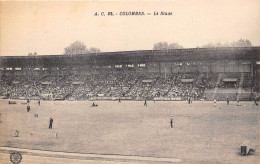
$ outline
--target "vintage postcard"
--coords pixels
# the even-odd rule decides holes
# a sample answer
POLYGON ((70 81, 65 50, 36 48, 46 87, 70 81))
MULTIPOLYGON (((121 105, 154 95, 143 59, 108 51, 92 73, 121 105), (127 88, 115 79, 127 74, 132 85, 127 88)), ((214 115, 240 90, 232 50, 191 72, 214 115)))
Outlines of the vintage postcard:
POLYGON ((0 163, 7 164, 64 164, 168 164, 172 163, 181 164, 255 164, 260 163, 259 154, 259 139, 260 53, 260 0, 175 0, 171 1, 11 1, 0 1, 0 163))

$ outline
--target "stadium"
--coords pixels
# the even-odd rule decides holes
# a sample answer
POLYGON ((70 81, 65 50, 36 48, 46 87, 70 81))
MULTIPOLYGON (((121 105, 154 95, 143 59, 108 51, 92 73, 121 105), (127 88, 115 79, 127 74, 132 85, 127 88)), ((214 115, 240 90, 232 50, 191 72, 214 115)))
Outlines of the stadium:
POLYGON ((259 94, 260 76, 260 47, 227 47, 225 48, 203 48, 113 52, 106 52, 90 54, 66 55, 56 55, 0 57, 1 83, 1 113, 0 118, 2 163, 8 161, 7 152, 16 150, 23 155, 22 163, 39 163, 43 161, 51 163, 100 163, 257 163, 259 156, 258 152, 259 148, 258 118, 259 112, 257 104, 259 94), (241 147, 244 143, 250 143, 247 153, 251 147, 254 153, 245 157, 241 155, 241 147), (48 127, 50 117, 54 120, 52 128, 48 127), (172 115, 173 127, 170 126, 170 119, 172 115), (90 106, 94 101, 98 106, 90 106), (30 106, 30 110, 26 112, 26 107, 30 106), (225 102, 228 98, 230 103, 225 102))
POLYGON ((260 47, 240 47, 232 48, 204 48, 165 50, 132 51, 116 52, 106 52, 94 54, 64 55, 52 55, 17 57, 0 57, 1 79, 1 94, 2 98, 21 99, 71 100, 115 100, 120 98, 124 100, 186 100, 190 97, 194 100, 212 100, 214 99, 225 100, 227 96, 231 100, 253 100, 259 90, 259 62, 260 47))

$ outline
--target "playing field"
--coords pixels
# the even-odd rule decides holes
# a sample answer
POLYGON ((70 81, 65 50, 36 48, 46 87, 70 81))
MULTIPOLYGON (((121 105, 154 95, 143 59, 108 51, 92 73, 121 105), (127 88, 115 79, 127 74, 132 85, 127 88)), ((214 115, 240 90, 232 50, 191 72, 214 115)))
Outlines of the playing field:
POLYGON ((30 103, 31 111, 27 113, 26 108, 25 101, 19 101, 14 105, 9 105, 7 100, 0 100, 1 119, 0 127, 1 133, 1 146, 13 147, 54 151, 85 153, 103 154, 132 155, 137 156, 175 158, 181 159, 181 163, 257 163, 259 147, 259 107, 255 106, 252 102, 240 102, 242 106, 236 106, 236 102, 231 102, 229 106, 224 102, 218 102, 216 107, 213 106, 213 102, 193 102, 191 105, 186 102, 158 102, 148 101, 148 107, 143 106, 144 102, 139 101, 123 101, 119 103, 116 101, 106 101, 96 102, 99 107, 90 107, 93 102, 89 101, 77 102, 59 101, 61 102, 42 101, 40 107, 35 100, 30 103), (240 156, 240 146, 244 140, 248 140, 256 150, 255 154, 247 157, 240 156), (53 125, 53 129, 49 129, 49 120, 51 116, 54 120, 53 125), (170 116, 173 115, 173 128, 170 128, 170 116), (19 130, 19 137, 14 137, 15 130, 19 130), (38 118, 34 117, 35 112, 38 114, 38 118), (55 132, 58 132, 58 138, 55 137, 55 132))

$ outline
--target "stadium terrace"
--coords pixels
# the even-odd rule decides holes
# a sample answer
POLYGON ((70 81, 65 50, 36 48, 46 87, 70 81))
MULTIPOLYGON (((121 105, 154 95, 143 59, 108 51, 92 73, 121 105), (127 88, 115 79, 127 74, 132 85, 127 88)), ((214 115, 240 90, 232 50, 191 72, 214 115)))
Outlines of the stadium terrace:
POLYGON ((186 100, 190 98, 194 100, 212 100, 217 98, 222 101, 227 97, 234 100, 238 98, 241 100, 250 100, 259 95, 259 88, 260 84, 259 75, 260 47, 226 47, 222 48, 201 48, 162 50, 127 51, 113 52, 106 52, 89 54, 67 55, 50 55, 28 56, 0 56, 1 94, 2 98, 23 99, 72 100, 116 100, 120 98, 122 100, 152 100, 175 101, 186 100))

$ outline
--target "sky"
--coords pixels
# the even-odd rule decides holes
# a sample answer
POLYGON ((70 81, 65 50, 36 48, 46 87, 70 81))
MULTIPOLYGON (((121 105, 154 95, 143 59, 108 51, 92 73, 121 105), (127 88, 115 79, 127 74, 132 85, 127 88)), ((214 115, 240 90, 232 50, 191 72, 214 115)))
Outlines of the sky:
POLYGON ((97 47, 103 52, 143 50, 152 50, 154 44, 161 41, 165 41, 169 43, 177 42, 185 48, 191 48, 203 45, 212 42, 230 42, 239 40, 241 38, 250 40, 254 46, 260 46, 260 0, 177 0, 173 1, 139 1, 117 2, 99 1, 91 2, 87 1, 71 2, 68 1, 58 2, 51 1, 47 2, 42 1, 12 2, 0 2, 0 56, 25 56, 36 51, 40 55, 55 55, 64 53, 64 48, 68 46, 73 42, 78 40, 84 42, 87 47, 97 47), (120 16, 120 12, 127 12, 130 11, 138 11, 152 14, 143 16, 120 16), (154 12, 162 12, 160 11, 172 12, 172 15, 164 16, 159 15, 155 17, 154 12), (106 16, 94 16, 96 12, 99 14, 104 11, 106 16), (108 11, 119 15, 107 16, 108 11))

